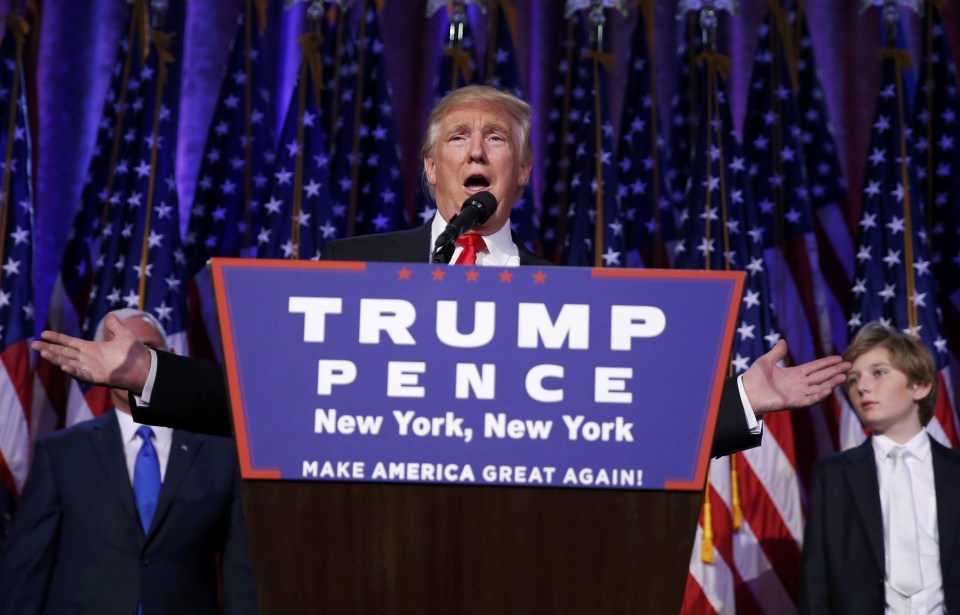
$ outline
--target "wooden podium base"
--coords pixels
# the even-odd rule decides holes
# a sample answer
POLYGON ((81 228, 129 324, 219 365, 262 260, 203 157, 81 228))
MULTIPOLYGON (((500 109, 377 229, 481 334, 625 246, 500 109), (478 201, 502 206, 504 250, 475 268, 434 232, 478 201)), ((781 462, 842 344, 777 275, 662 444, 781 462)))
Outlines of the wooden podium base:
POLYGON ((625 491, 616 490, 260 481, 246 480, 242 488, 261 613, 267 615, 296 613, 367 614, 528 614, 679 613, 702 496, 701 492, 625 491))

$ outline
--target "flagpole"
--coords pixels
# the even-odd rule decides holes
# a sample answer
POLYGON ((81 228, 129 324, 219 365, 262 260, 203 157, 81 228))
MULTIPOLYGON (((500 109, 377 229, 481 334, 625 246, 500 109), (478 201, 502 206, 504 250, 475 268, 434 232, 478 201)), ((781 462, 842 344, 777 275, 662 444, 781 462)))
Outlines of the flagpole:
MULTIPOLYGON (((574 65, 574 19, 571 15, 567 20, 566 57, 566 67, 563 101, 563 113, 561 123, 561 153, 560 160, 566 160, 569 150, 568 144, 571 85, 573 73, 576 69, 574 65)), ((559 261, 565 253, 564 245, 566 241, 568 212, 569 212, 569 197, 567 189, 558 193, 559 203, 559 214, 557 218, 557 227, 554 260, 559 261)), ((559 171, 560 175, 558 183, 564 186, 568 186, 569 165, 561 165, 559 171)))
POLYGON ((299 259, 300 243, 300 226, 299 221, 302 204, 303 164, 302 150, 304 146, 304 125, 302 120, 306 103, 307 80, 309 72, 307 68, 308 64, 306 56, 313 51, 307 49, 310 43, 315 41, 316 33, 308 33, 300 38, 301 51, 302 55, 299 78, 298 97, 297 133, 296 142, 297 147, 294 161, 295 173, 293 196, 291 226, 291 247, 290 259, 295 260, 299 259))
MULTIPOLYGON (((707 111, 705 160, 707 181, 704 216, 705 247, 704 252, 704 269, 711 270, 711 251, 709 245, 711 240, 712 192, 710 180, 713 176, 713 166, 712 153, 714 136, 718 137, 718 157, 717 162, 720 199, 719 207, 720 213, 719 224, 723 247, 723 269, 729 272, 732 268, 730 258, 731 253, 728 220, 728 204, 726 198, 726 168, 723 148, 722 134, 714 135, 714 122, 720 118, 720 103, 718 99, 718 77, 728 70, 730 60, 716 51, 716 32, 718 25, 718 16, 712 2, 708 2, 700 9, 699 22, 703 50, 699 61, 704 62, 707 73, 707 88, 706 99, 707 111)), ((739 454, 729 455, 730 502, 731 524, 733 530, 741 530, 743 523, 743 512, 740 494, 739 477, 739 454)), ((711 508, 708 503, 710 486, 708 480, 703 517, 704 530, 701 547, 701 560, 709 565, 713 560, 712 553, 714 529, 711 508)), ((728 362, 727 373, 730 378, 733 374, 733 364, 728 362)), ((731 126, 722 126, 720 130, 731 130, 731 126)))
MULTIPOLYGON (((711 235, 710 213, 712 200, 712 190, 710 186, 710 180, 712 176, 712 162, 709 154, 712 150, 713 140, 713 131, 714 115, 716 111, 716 92, 715 75, 712 62, 710 60, 714 53, 711 48, 701 59, 706 62, 707 80, 706 107, 707 111, 706 137, 705 159, 707 184, 705 198, 704 223, 705 235, 705 245, 709 246, 711 235)), ((704 269, 711 270, 711 253, 709 249, 704 249, 704 269)))
POLYGON ((168 75, 168 64, 176 60, 168 50, 172 35, 154 29, 151 33, 151 40, 156 50, 157 55, 158 75, 155 96, 150 159, 150 171, 147 201, 144 216, 144 228, 141 251, 138 291, 139 298, 138 309, 143 310, 145 306, 150 227, 150 222, 155 191, 157 154, 159 147, 159 130, 160 118, 163 104, 163 95, 168 75))
POLYGON ((492 85, 494 79, 495 67, 496 47, 497 43, 498 13, 502 9, 500 5, 500 0, 492 0, 492 4, 489 18, 487 26, 488 33, 487 46, 486 79, 487 85, 492 85))
MULTIPOLYGON (((778 92, 781 82, 782 45, 786 39, 785 32, 781 30, 781 22, 782 12, 777 1, 769 8, 773 14, 769 35, 771 52, 773 57, 770 68, 770 103, 775 117, 771 128, 772 146, 768 154, 772 157, 773 174, 781 180, 772 185, 774 206, 773 215, 773 244, 782 253, 786 247, 785 198, 783 183, 784 172, 782 155, 784 139, 783 130, 783 106, 778 92)), ((773 305, 786 305, 786 281, 784 276, 774 276, 773 305)))
MULTIPOLYGON (((337 125, 339 121, 340 107, 341 65, 341 55, 340 51, 343 47, 344 25, 347 17, 346 12, 346 8, 338 3, 336 7, 337 15, 336 46, 335 44, 334 59, 333 91, 330 96, 331 106, 331 115, 327 131, 332 143, 335 137, 337 125)), ((348 237, 353 233, 348 230, 348 237)), ((358 81, 361 74, 358 70, 358 81)), ((348 221, 348 229, 349 229, 350 221, 348 221)))
POLYGON ((595 27, 590 31, 596 48, 586 53, 592 60, 594 100, 595 150, 594 154, 596 191, 595 202, 594 239, 594 267, 603 267, 604 228, 603 185, 603 170, 602 149, 603 141, 602 110, 602 92, 600 80, 600 70, 601 64, 609 70, 613 61, 613 56, 603 52, 603 37, 605 21, 604 8, 602 0, 594 0, 589 14, 590 23, 595 27))
POLYGON ((250 244, 252 229, 251 230, 253 193, 252 178, 253 173, 252 152, 252 125, 251 121, 252 107, 252 91, 253 71, 251 54, 253 47, 253 0, 247 0, 244 20, 245 32, 245 47, 246 51, 244 62, 245 77, 244 88, 244 219, 244 238, 240 246, 246 246, 250 244))
POLYGON ((655 225, 654 236, 652 240, 654 259, 651 264, 655 267, 669 267, 669 260, 660 261, 661 255, 665 256, 665 250, 660 250, 657 246, 663 246, 660 203, 661 195, 659 149, 659 119, 655 70, 655 64, 654 25, 655 13, 652 0, 640 0, 641 11, 645 26, 647 51, 650 63, 649 79, 650 107, 648 121, 651 132, 651 154, 654 172, 652 174, 652 213, 655 225))
MULTIPOLYGON (((593 65, 595 132, 595 178, 596 186, 595 209, 595 228, 594 267, 602 267, 604 218, 603 213, 603 174, 601 153, 602 149, 601 95, 599 79, 599 67, 600 61, 599 57, 593 56, 593 65)), ((602 40, 598 35, 598 46, 602 44, 602 40)))
POLYGON ((904 123, 905 119, 902 66, 910 60, 902 50, 897 49, 894 57, 896 74, 896 84, 898 111, 900 118, 900 148, 901 152, 900 169, 901 181, 903 186, 904 240, 904 251, 908 327, 919 337, 917 309, 914 302, 915 292, 915 281, 913 269, 913 257, 912 210, 910 196, 909 170, 907 164, 907 148, 904 123))
MULTIPOLYGON (((933 11, 939 9, 932 7, 924 17, 926 52, 927 60, 924 92, 927 113, 926 132, 926 156, 927 162, 926 166, 927 172, 925 177, 926 191, 926 197, 925 204, 929 213, 934 205, 934 195, 935 173, 932 172, 934 164, 933 130, 934 123, 933 118, 933 62, 928 60, 933 57, 933 11)), ((934 216, 929 214, 926 218, 927 237, 934 238, 934 216)))
POLYGON ((900 157, 900 180, 904 191, 902 199, 904 220, 904 270, 906 286, 907 327, 915 336, 919 337, 917 308, 915 303, 916 283, 913 270, 914 252, 912 225, 912 211, 910 193, 910 178, 908 166, 908 152, 905 133, 906 125, 902 68, 910 64, 909 55, 903 50, 892 45, 897 38, 897 28, 900 18, 899 10, 893 0, 886 0, 882 13, 882 18, 888 29, 887 36, 887 47, 881 51, 881 58, 891 59, 894 63, 898 112, 900 132, 899 137, 900 157))
MULTIPOLYGON (((10 203, 11 164, 16 130, 16 118, 19 107, 20 83, 22 51, 25 37, 30 28, 25 20, 11 13, 6 16, 7 22, 15 37, 16 48, 12 87, 8 97, 9 105, 8 122, 6 134, 7 140, 4 161, 2 184, 2 192, 0 192, 0 258, 4 254, 5 246, 7 220, 10 203)), ((0 281, 4 270, 0 269, 0 281)))
POLYGON ((291 260, 298 260, 300 251, 300 219, 303 195, 303 155, 305 126, 303 120, 306 109, 308 77, 313 86, 315 103, 319 106, 321 101, 320 93, 323 88, 322 69, 322 60, 320 56, 320 47, 322 43, 322 35, 319 30, 323 12, 322 5, 313 4, 308 8, 307 16, 315 31, 306 33, 299 38, 298 44, 301 48, 301 61, 298 85, 297 130, 294 166, 295 167, 291 225, 291 260))
POLYGON ((106 190, 101 216, 100 229, 105 228, 109 213, 111 197, 113 196, 113 183, 118 155, 123 135, 124 120, 128 90, 128 81, 131 68, 131 59, 134 52, 134 39, 140 25, 141 38, 146 39, 149 26, 146 22, 146 9, 145 0, 134 0, 127 41, 127 52, 125 57, 118 100, 110 162, 107 168, 106 190))
POLYGON ((366 14, 369 0, 362 0, 360 18, 358 41, 358 64, 355 100, 351 169, 351 182, 349 208, 347 223, 347 235, 352 236, 355 231, 355 221, 357 210, 358 184, 360 163, 359 156, 361 134, 364 92, 366 33, 366 14))

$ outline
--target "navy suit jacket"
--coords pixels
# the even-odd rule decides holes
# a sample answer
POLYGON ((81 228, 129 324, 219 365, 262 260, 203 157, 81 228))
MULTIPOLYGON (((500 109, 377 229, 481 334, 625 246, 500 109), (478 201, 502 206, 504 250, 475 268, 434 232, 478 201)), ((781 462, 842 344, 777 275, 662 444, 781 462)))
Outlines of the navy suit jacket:
MULTIPOLYGON (((218 435, 230 435, 231 427, 225 384, 220 366, 210 363, 158 352, 158 367, 149 407, 138 407, 131 394, 130 403, 135 419, 142 423, 160 425, 218 435)), ((428 262, 430 255, 431 226, 429 223, 415 229, 336 240, 326 245, 322 256, 323 260, 346 260, 376 262, 428 262)), ((711 454, 716 457, 760 445, 762 434, 750 434, 735 378, 729 378, 724 385, 711 454)), ((521 266, 553 266, 551 262, 528 251, 514 234, 513 239, 518 248, 521 266)))
MULTIPOLYGON (((882 514, 876 463, 872 443, 869 439, 862 445, 821 460, 814 468, 804 540, 799 603, 799 612, 813 615, 854 613, 883 615, 885 607, 885 563, 882 514)), ((957 536, 960 529, 960 452, 944 447, 931 438, 931 446, 936 494, 941 566, 946 612, 960 613, 960 541, 957 536)))
POLYGON ((0 545, 5 537, 15 509, 15 503, 11 491, 4 485, 0 484, 0 545))
POLYGON ((8 536, 0 551, 0 615, 135 614, 139 602, 145 614, 218 614, 217 558, 219 554, 225 614, 256 613, 257 608, 239 490, 239 473, 234 443, 227 439, 175 431, 157 508, 149 531, 144 535, 138 516, 115 413, 111 412, 49 436, 37 442, 32 467, 8 536))

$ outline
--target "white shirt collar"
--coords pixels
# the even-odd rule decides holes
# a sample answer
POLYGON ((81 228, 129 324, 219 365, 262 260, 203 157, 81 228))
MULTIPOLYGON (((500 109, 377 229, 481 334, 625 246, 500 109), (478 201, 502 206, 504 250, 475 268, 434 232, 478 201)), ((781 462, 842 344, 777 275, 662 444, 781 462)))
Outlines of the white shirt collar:
MULTIPOLYGON (((490 263, 484 258, 481 264, 478 258, 478 264, 500 266, 514 266, 519 264, 519 250, 513 241, 509 219, 500 229, 484 237, 490 257, 490 263)), ((437 212, 433 219, 431 227, 431 252, 438 236, 445 230, 447 224, 437 212)), ((451 263, 455 261, 460 248, 458 247, 451 259, 451 263)))
POLYGON ((873 449, 878 460, 882 460, 887 458, 891 450, 898 446, 902 446, 908 450, 914 457, 922 461, 930 454, 931 447, 928 435, 925 429, 921 429, 916 435, 903 445, 900 445, 888 437, 883 435, 874 435, 872 439, 873 449))
MULTIPOLYGON (((123 443, 129 443, 137 439, 136 432, 141 425, 133 420, 132 415, 115 408, 114 408, 121 434, 123 443)), ((171 442, 173 430, 171 428, 159 426, 150 426, 154 433, 154 436, 158 444, 162 442, 171 442)))

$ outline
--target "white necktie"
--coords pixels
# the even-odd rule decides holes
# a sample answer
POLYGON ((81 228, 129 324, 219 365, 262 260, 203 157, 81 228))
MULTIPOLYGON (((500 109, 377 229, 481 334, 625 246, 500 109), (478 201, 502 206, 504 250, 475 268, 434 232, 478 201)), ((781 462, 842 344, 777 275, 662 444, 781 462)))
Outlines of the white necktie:
POLYGON ((897 446, 889 453, 893 466, 889 495, 889 526, 890 572, 889 579, 891 587, 905 596, 911 596, 922 589, 917 531, 917 524, 909 470, 906 464, 906 458, 910 453, 905 447, 897 446))

